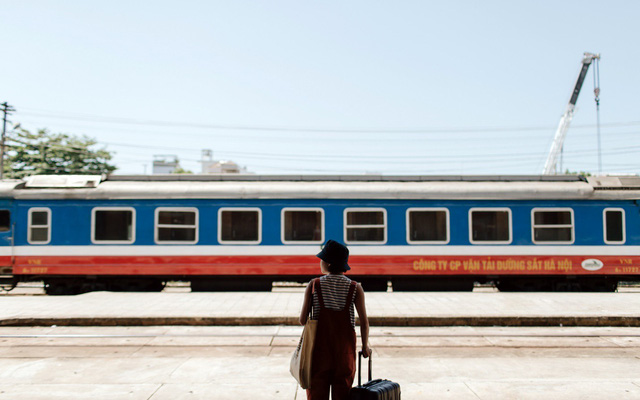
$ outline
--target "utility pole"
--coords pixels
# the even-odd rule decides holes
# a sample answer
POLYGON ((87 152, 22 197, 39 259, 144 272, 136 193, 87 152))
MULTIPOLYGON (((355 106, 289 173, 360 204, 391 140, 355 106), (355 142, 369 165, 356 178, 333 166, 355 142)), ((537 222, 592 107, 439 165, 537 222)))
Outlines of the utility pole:
POLYGON ((0 181, 4 179, 4 170, 5 148, 6 126, 7 120, 7 116, 16 111, 15 109, 6 102, 5 102, 0 105, 0 109, 3 113, 3 125, 2 134, 0 142, 0 181))

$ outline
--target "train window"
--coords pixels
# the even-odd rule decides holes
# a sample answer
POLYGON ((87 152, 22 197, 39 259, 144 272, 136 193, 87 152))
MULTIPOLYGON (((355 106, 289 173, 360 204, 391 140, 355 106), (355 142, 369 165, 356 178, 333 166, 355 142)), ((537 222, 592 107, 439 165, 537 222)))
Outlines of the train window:
POLYGON ((324 243, 324 234, 323 230, 324 222, 324 211, 319 208, 287 208, 282 210, 282 243, 324 243))
POLYGON ((386 209, 381 209, 363 208, 361 209, 345 209, 345 243, 382 243, 386 242, 386 209))
POLYGON ((620 244, 625 242, 625 232, 624 209, 605 208, 603 215, 604 221, 604 241, 608 244, 620 244))
POLYGON ((261 242, 261 210, 258 208, 222 208, 219 210, 218 241, 221 243, 244 244, 256 244, 261 242))
POLYGON ((470 209, 470 243, 498 244, 507 244, 511 242, 511 209, 476 209, 470 209))
POLYGON ((573 211, 570 209, 532 209, 532 241, 535 243, 573 243, 574 240, 573 235, 574 226, 573 221, 573 211))
POLYGON ((27 239, 29 244, 46 244, 50 242, 51 212, 49 208, 30 208, 28 212, 28 235, 27 239))
POLYGON ((10 221, 10 211, 8 210, 0 210, 0 232, 5 232, 9 231, 11 226, 10 221))
POLYGON ((198 238, 198 210, 195 208, 156 208, 156 222, 155 239, 157 243, 166 243, 164 244, 177 243, 183 244, 187 243, 192 244, 197 242, 198 238))
POLYGON ((135 209, 128 207, 106 207, 104 208, 94 208, 92 211, 92 242, 98 244, 132 244, 135 240, 135 209))
POLYGON ((426 209, 412 208, 407 210, 407 243, 422 243, 443 244, 449 241, 449 225, 448 221, 449 217, 448 209, 443 208, 439 209, 434 208, 426 209))

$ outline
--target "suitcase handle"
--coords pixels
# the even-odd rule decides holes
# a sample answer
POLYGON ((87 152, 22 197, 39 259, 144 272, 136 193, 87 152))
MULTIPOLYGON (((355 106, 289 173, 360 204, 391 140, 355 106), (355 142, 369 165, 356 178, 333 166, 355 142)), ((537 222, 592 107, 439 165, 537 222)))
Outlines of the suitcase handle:
MULTIPOLYGON (((362 386, 361 381, 361 359, 362 361, 363 352, 359 350, 358 355, 359 355, 358 362, 358 386, 360 387, 362 386)), ((368 360, 368 381, 372 381, 372 355, 369 355, 368 360)))

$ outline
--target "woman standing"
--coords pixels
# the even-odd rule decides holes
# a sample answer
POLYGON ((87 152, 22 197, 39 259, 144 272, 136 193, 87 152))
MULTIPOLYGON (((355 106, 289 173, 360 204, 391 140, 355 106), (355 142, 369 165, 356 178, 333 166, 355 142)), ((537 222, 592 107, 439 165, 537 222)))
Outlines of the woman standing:
POLYGON ((312 280, 305 291, 305 296, 299 322, 304 326, 311 310, 311 318, 318 320, 317 329, 312 358, 311 383, 306 395, 308 400, 328 400, 330 390, 333 400, 347 399, 355 374, 356 341, 355 328, 354 305, 359 315, 363 355, 368 358, 372 352, 368 345, 369 325, 362 286, 344 275, 350 268, 347 263, 349 254, 347 247, 333 240, 328 240, 321 252, 316 255, 320 260, 320 268, 324 276, 312 280))

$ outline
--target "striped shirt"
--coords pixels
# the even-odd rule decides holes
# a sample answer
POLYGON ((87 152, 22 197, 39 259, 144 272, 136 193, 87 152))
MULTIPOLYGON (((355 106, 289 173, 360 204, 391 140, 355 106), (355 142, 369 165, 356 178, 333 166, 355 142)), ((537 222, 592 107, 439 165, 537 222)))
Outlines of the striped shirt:
MULTIPOLYGON (((344 275, 339 275, 330 274, 320 277, 320 284, 325 307, 332 310, 341 310, 344 308, 347 298, 351 282, 351 280, 344 275)), ((311 319, 317 320, 320 312, 320 305, 317 292, 313 292, 313 307, 311 319)), ((350 320, 352 327, 355 327, 354 302, 357 293, 355 289, 352 301, 349 307, 350 320)))

